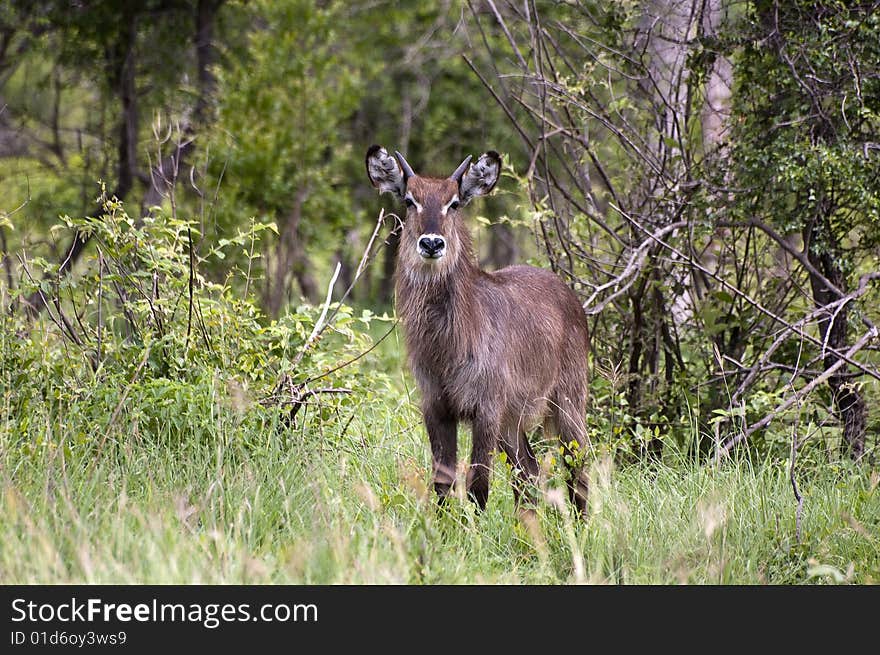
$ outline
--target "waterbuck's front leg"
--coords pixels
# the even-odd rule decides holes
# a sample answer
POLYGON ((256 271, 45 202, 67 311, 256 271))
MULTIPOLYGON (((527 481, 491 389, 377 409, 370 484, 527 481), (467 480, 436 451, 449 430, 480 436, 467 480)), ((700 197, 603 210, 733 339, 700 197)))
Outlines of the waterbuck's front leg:
POLYGON ((457 429, 458 421, 445 402, 435 398, 425 403, 423 409, 424 419, 431 446, 433 463, 433 482, 435 491, 438 496, 438 501, 441 505, 449 493, 455 481, 457 458, 457 429))
POLYGON ((479 510, 483 510, 486 505, 489 493, 490 476, 492 463, 492 455, 499 442, 500 428, 499 421, 490 419, 486 417, 477 417, 473 423, 473 435, 471 461, 467 479, 467 491, 470 500, 476 504, 479 510))

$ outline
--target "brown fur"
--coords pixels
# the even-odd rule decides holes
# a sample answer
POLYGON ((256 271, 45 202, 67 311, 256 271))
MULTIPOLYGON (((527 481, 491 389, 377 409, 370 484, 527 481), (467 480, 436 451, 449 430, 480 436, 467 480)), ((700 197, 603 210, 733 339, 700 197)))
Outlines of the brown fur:
MULTIPOLYGON (((470 236, 457 209, 442 216, 439 211, 459 190, 454 180, 411 177, 406 188, 422 206, 421 213, 410 207, 400 242, 396 273, 396 301, 408 351, 408 361, 422 394, 422 409, 433 452, 435 487, 442 501, 454 482, 457 452, 457 422, 466 421, 473 425, 473 448, 466 489, 481 509, 487 501, 492 451, 501 446, 518 475, 517 500, 536 482, 539 467, 524 433, 549 418, 565 448, 574 458, 586 448, 584 419, 587 385, 588 328, 585 315, 575 294, 552 272, 529 266, 511 266, 492 273, 480 270, 474 258, 470 236), (422 261, 414 244, 424 232, 435 232, 447 238, 447 254, 438 261, 422 261)), ((570 470, 570 496, 580 511, 585 511, 586 480, 576 464, 570 470)))

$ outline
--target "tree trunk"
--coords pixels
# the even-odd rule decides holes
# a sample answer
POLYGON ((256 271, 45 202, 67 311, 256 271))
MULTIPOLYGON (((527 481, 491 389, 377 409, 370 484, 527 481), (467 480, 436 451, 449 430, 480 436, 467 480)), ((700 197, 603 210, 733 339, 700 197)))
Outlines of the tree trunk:
MULTIPOLYGON (((701 115, 701 124, 704 152, 708 153, 711 149, 722 146, 730 114, 730 102, 733 73, 731 61, 720 52, 716 52, 714 60, 708 73, 705 88, 705 99, 701 115)), ((708 0, 703 8, 702 25, 702 33, 704 37, 713 38, 717 37, 719 25, 724 20, 724 0, 708 0)))
POLYGON ((489 229, 489 247, 486 259, 486 265, 495 270, 511 265, 518 259, 518 250, 514 233, 510 226, 506 224, 500 223, 492 225, 489 229))
POLYGON ((194 110, 194 121, 198 126, 210 121, 216 89, 216 78, 211 68, 215 62, 214 31, 218 10, 225 0, 199 0, 197 4, 195 42, 197 65, 198 93, 194 110))
MULTIPOLYGON (((836 412, 842 428, 844 450, 855 461, 864 454, 867 411, 865 400, 858 387, 847 379, 845 366, 839 369, 839 374, 830 377, 828 382, 836 412)), ((840 266, 839 245, 833 235, 827 220, 828 207, 822 210, 818 221, 807 229, 804 238, 809 262, 817 269, 840 291, 847 293, 847 280, 840 266)), ((843 305, 837 313, 826 316, 819 323, 821 338, 830 348, 823 360, 827 370, 840 359, 830 350, 845 351, 848 346, 848 305, 843 305)), ((810 281, 814 301, 817 307, 823 307, 838 299, 838 295, 827 287, 817 276, 810 274, 810 281)))
POLYGON ((320 290, 317 282, 313 274, 313 266, 304 246, 301 231, 297 229, 292 255, 292 272, 299 286, 303 296, 313 303, 320 301, 320 290))
POLYGON ((196 8, 194 40, 196 55, 198 91, 193 112, 193 120, 181 126, 179 142, 174 146, 174 151, 160 160, 150 173, 150 182, 141 203, 141 216, 147 216, 152 207, 160 204, 170 191, 177 181, 181 165, 195 150, 195 136, 198 129, 211 121, 213 110, 213 101, 216 90, 216 79, 211 68, 215 59, 215 50, 213 42, 214 30, 219 9, 225 0, 199 0, 196 8))
POLYGON ((133 187, 137 172, 137 156, 139 119, 137 102, 135 50, 136 34, 135 17, 131 16, 120 32, 119 41, 114 50, 118 52, 112 58, 118 60, 120 67, 112 78, 121 106, 122 112, 120 121, 117 163, 117 186, 113 193, 117 198, 122 199, 130 192, 133 187))
MULTIPOLYGON (((674 165, 670 158, 679 149, 671 144, 684 136, 689 89, 687 61, 689 35, 699 2, 695 0, 649 0, 642 18, 636 45, 638 49, 644 49, 645 76, 642 82, 643 92, 654 101, 656 130, 651 136, 650 144, 660 166, 665 168, 674 165)), ((666 169, 666 176, 674 175, 675 171, 666 169)))
MULTIPOLYGON (((676 204, 668 201, 663 190, 673 181, 683 179, 684 166, 680 144, 686 141, 689 89, 688 50, 689 35, 696 15, 697 0, 651 0, 645 3, 634 51, 642 53, 643 75, 639 86, 653 109, 653 123, 645 135, 648 146, 642 168, 644 176, 633 198, 634 213, 645 228, 655 228, 675 221, 676 204)), ((661 347, 665 348, 661 335, 666 332, 672 304, 663 295, 668 292, 657 284, 657 279, 668 274, 655 268, 653 261, 638 274, 642 277, 629 294, 632 312, 629 338, 627 399, 632 412, 646 418, 659 410, 672 412, 669 394, 662 392, 670 375, 667 371, 659 379, 661 347)), ((662 447, 661 441, 654 439, 645 444, 636 444, 641 455, 658 456, 662 447)), ((684 288, 691 282, 689 271, 682 267, 671 273, 684 288)), ((644 233, 633 226, 629 234, 634 246, 644 239, 644 233)))
POLYGON ((360 239, 358 228, 351 228, 346 231, 343 243, 336 251, 336 259, 340 266, 340 272, 338 281, 334 293, 334 297, 338 299, 350 288, 352 289, 351 293, 347 300, 350 304, 358 295, 354 287, 356 268, 358 264, 358 254, 360 239))
POLYGON ((316 302, 319 298, 319 289, 311 271, 311 265, 304 247, 301 231, 302 209, 310 191, 305 187, 298 191, 290 211, 279 224, 279 235, 272 260, 267 263, 265 284, 263 294, 263 306, 269 316, 277 317, 286 299, 291 277, 297 281, 302 293, 309 301, 316 302))

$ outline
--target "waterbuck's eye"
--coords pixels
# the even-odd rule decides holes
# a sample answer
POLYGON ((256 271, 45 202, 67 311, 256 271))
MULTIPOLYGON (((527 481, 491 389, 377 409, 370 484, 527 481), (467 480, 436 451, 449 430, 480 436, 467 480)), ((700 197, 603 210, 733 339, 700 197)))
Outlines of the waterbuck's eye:
POLYGON ((407 207, 414 207, 415 203, 413 199, 409 197, 405 197, 405 203, 407 207))
POLYGON ((454 200, 454 201, 450 203, 449 208, 453 210, 457 210, 459 208, 460 204, 459 200, 454 200))

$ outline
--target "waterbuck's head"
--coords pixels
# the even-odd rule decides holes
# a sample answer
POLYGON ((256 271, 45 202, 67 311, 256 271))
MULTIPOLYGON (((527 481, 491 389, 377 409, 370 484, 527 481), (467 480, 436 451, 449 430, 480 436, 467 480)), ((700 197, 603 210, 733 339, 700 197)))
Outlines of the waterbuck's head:
POLYGON ((382 147, 374 144, 366 154, 366 167, 370 182, 382 193, 392 193, 405 202, 407 210, 398 256, 403 267, 412 274, 423 273, 431 277, 442 275, 452 270, 462 255, 469 255, 466 229, 458 211, 474 197, 487 194, 493 189, 499 177, 501 164, 500 156, 494 151, 485 152, 473 164, 469 155, 448 178, 434 178, 417 175, 399 151, 392 156, 382 147))

